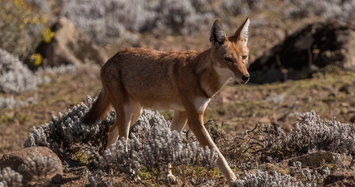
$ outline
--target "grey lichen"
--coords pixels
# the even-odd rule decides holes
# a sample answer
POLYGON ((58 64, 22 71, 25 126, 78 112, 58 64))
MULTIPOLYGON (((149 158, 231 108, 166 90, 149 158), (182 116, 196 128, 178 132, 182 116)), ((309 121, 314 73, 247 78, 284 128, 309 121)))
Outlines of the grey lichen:
POLYGON ((295 125, 295 129, 291 131, 288 136, 280 127, 276 129, 270 125, 262 127, 263 131, 264 150, 267 154, 278 158, 279 160, 305 154, 308 152, 321 151, 321 150, 344 154, 354 154, 355 140, 355 124, 351 125, 342 123, 335 120, 323 120, 313 111, 311 112, 307 112, 301 115, 299 119, 295 125))
POLYGON ((89 96, 87 99, 89 106, 87 106, 83 103, 79 104, 68 110, 65 114, 59 113, 59 117, 53 116, 50 122, 44 124, 39 127, 33 127, 33 130, 25 141, 24 147, 43 146, 46 146, 52 149, 59 157, 73 155, 79 150, 83 151, 90 157, 98 156, 100 151, 104 149, 106 144, 108 132, 108 128, 115 120, 115 115, 113 111, 102 121, 97 122, 94 126, 88 126, 84 125, 80 122, 80 118, 88 111, 92 104, 92 100, 89 96))
MULTIPOLYGON (((211 168, 215 167, 218 156, 215 150, 201 147, 193 135, 187 136, 186 132, 170 131, 170 122, 166 121, 159 113, 148 110, 144 110, 136 123, 131 127, 128 139, 121 138, 109 149, 105 150, 109 127, 117 119, 114 111, 110 112, 105 119, 90 126, 83 125, 79 119, 89 110, 94 100, 87 96, 88 106, 83 103, 68 110, 65 114, 59 113, 58 117, 54 116, 50 122, 34 128, 24 144, 25 147, 34 146, 46 146, 52 149, 62 160, 74 155, 80 150, 93 160, 94 168, 88 174, 91 185, 98 186, 112 183, 113 173, 124 173, 130 178, 137 178, 139 168, 144 167, 150 172, 155 174, 167 172, 169 163, 172 167, 189 166, 200 166, 211 168)), ((271 126, 263 126, 259 128, 263 135, 262 146, 255 153, 249 152, 257 157, 253 160, 261 163, 267 162, 267 158, 271 158, 272 162, 276 163, 284 159, 320 150, 344 154, 351 154, 355 144, 355 125, 343 124, 334 120, 324 121, 312 111, 301 115, 293 131, 288 135, 280 128, 275 129, 271 126)), ((292 176, 275 173, 269 176, 267 172, 258 171, 255 175, 245 173, 245 180, 238 179, 239 186, 266 186, 270 185, 283 186, 313 186, 315 181, 322 181, 330 172, 328 168, 324 169, 323 174, 318 174, 316 169, 312 172, 308 168, 304 168, 298 162, 290 168, 292 176)))
POLYGON ((27 161, 23 169, 32 174, 34 178, 31 180, 36 181, 37 184, 45 184, 49 182, 49 176, 53 175, 55 173, 60 169, 57 164, 57 160, 51 156, 33 155, 31 156, 33 157, 27 157, 27 161))
POLYGON ((245 170, 244 173, 244 180, 239 179, 239 175, 236 175, 237 179, 237 186, 244 187, 265 187, 269 186, 280 187, 285 187, 287 186, 292 187, 296 187, 303 186, 291 181, 291 176, 289 175, 282 175, 279 173, 275 171, 273 175, 269 175, 267 171, 263 172, 259 170, 257 170, 256 174, 248 174, 245 170))
POLYGON ((94 0, 79 0, 75 1, 66 1, 60 14, 66 17, 72 21, 76 27, 86 32, 94 41, 99 43, 112 42, 114 38, 130 40, 135 36, 129 33, 140 32, 148 32, 160 36, 168 34, 190 34, 197 33, 204 29, 210 29, 208 24, 213 21, 214 17, 222 17, 226 20, 233 16, 241 14, 249 14, 250 10, 257 9, 264 7, 264 0, 249 0, 245 1, 239 0, 222 0, 218 2, 207 0, 180 1, 172 0, 148 0, 144 1, 136 0, 103 0, 99 2, 94 0), (118 9, 121 11, 114 11, 118 9))
POLYGON ((296 162, 298 163, 294 163, 294 167, 291 167, 293 172, 296 172, 300 175, 299 179, 286 174, 287 175, 282 175, 281 173, 274 171, 273 175, 270 175, 267 171, 263 172, 264 171, 257 170, 256 174, 250 174, 244 171, 244 179, 240 179, 239 175, 236 174, 237 181, 236 182, 237 186, 242 187, 267 187, 271 186, 276 187, 316 187, 318 182, 320 182, 330 174, 330 171, 327 166, 323 171, 323 174, 318 174, 316 170, 313 174, 308 168, 302 168, 300 162, 296 162))
POLYGON ((216 181, 214 180, 210 180, 206 181, 205 183, 203 183, 201 187, 213 187, 216 181))
POLYGON ((182 165, 197 165, 211 168, 215 166, 218 155, 215 151, 208 149, 203 149, 192 135, 191 141, 187 142, 184 138, 186 134, 170 130, 170 122, 166 121, 160 114, 146 109, 132 128, 131 127, 130 139, 125 140, 121 139, 110 149, 103 152, 106 146, 109 126, 116 120, 115 112, 110 112, 103 121, 99 121, 91 126, 83 125, 79 119, 88 111, 92 104, 93 100, 87 96, 88 106, 83 103, 74 107, 64 114, 60 113, 58 118, 54 115, 49 123, 44 124, 39 127, 34 127, 32 132, 24 143, 24 147, 42 146, 46 146, 50 148, 62 158, 71 155, 75 155, 78 150, 82 151, 90 158, 98 158, 101 152, 103 155, 96 161, 98 166, 102 168, 110 168, 114 170, 130 174, 136 171, 139 167, 144 166, 148 168, 156 168, 170 164, 173 166, 182 165))
POLYGON ((16 107, 23 106, 34 103, 36 101, 37 97, 37 95, 33 96, 35 97, 30 97, 23 101, 19 99, 14 99, 16 98, 12 95, 11 97, 3 98, 5 97, 0 97, 0 109, 7 108, 11 108, 16 107))
POLYGON ((33 91, 37 90, 37 85, 42 83, 43 81, 42 77, 38 74, 31 72, 19 59, 8 52, 0 48, 0 92, 15 94, 18 94, 24 91, 33 91))
POLYGON ((23 176, 19 173, 14 171, 9 167, 5 167, 0 173, 0 187, 18 187, 22 186, 22 182, 23 176))
POLYGON ((4 50, 0 48, 0 92, 11 94, 13 94, 9 97, 0 97, 0 109, 5 108, 10 108, 22 106, 33 103, 36 99, 37 95, 29 98, 23 101, 15 98, 15 96, 25 91, 31 92, 37 90, 39 84, 49 83, 51 79, 48 75, 49 74, 55 75, 61 73, 73 73, 77 71, 77 67, 70 65, 64 65, 57 67, 47 67, 44 69, 40 67, 35 73, 33 72, 16 57, 4 50))
POLYGON ((312 183, 316 181, 317 182, 322 182, 330 173, 330 171, 328 167, 324 168, 322 172, 324 173, 322 174, 318 173, 317 169, 316 171, 315 169, 313 173, 308 169, 310 168, 302 168, 302 163, 299 161, 295 161, 297 162, 293 162, 293 166, 290 166, 290 174, 294 176, 298 176, 303 179, 304 182, 312 183))
POLYGON ((143 113, 135 124, 131 129, 130 139, 121 138, 109 149, 105 150, 104 154, 94 161, 99 170, 104 172, 96 172, 90 175, 91 181, 101 181, 101 179, 109 173, 124 173, 129 177, 134 178, 140 167, 145 167, 150 171, 157 170, 163 173, 167 172, 167 167, 169 163, 172 166, 202 166, 210 169, 216 166, 218 154, 214 149, 202 148, 194 137, 192 142, 185 141, 186 135, 184 132, 180 133, 170 130, 170 122, 166 121, 159 113, 148 110, 144 110, 143 113))
POLYGON ((288 8, 283 11, 285 17, 292 18, 302 18, 310 16, 318 16, 323 19, 325 20, 338 19, 346 21, 347 20, 353 19, 355 16, 354 12, 352 11, 355 7, 355 2, 353 1, 346 1, 332 0, 324 1, 304 0, 300 1, 296 0, 291 0, 292 4, 295 5, 288 8))

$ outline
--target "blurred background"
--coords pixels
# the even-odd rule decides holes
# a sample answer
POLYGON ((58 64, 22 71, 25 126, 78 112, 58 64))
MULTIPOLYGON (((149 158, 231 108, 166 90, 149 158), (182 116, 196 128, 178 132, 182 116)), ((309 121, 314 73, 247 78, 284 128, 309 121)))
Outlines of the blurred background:
MULTIPOLYGON (((313 110, 327 120, 335 118, 343 123, 355 123, 355 75, 353 71, 355 67, 355 11, 355 1, 349 0, 192 0, 70 0, 0 0, 0 154, 13 150, 20 149, 31 128, 47 122, 60 112, 64 113, 70 108, 79 103, 84 102, 87 95, 94 97, 98 94, 101 87, 98 68, 120 49, 135 47, 148 48, 165 51, 203 50, 210 47, 209 39, 210 27, 215 19, 220 19, 227 34, 231 36, 248 16, 251 20, 249 31, 250 65, 251 82, 247 85, 237 85, 231 80, 212 101, 206 111, 205 120, 212 119, 223 126, 230 136, 242 133, 258 124, 270 124, 290 130, 301 113, 313 110)), ((172 118, 172 110, 160 111, 167 120, 172 118)))

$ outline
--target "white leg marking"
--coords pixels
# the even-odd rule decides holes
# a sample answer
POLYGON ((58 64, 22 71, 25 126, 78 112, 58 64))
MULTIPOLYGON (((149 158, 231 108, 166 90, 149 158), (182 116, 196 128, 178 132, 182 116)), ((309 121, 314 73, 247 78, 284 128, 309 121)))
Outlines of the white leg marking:
POLYGON ((116 125, 114 129, 110 132, 110 136, 112 134, 111 138, 112 136, 113 138, 108 140, 108 142, 106 146, 106 148, 111 148, 111 145, 115 143, 119 134, 118 133, 118 126, 116 125))
POLYGON ((236 178, 233 172, 230 168, 227 161, 226 160, 219 150, 217 146, 215 144, 211 138, 208 134, 207 130, 204 128, 209 139, 212 144, 213 147, 209 149, 215 148, 218 153, 219 156, 217 162, 217 166, 220 172, 225 176, 227 180, 229 185, 232 186, 231 184, 236 181, 236 178))
POLYGON ((124 106, 125 118, 125 124, 124 122, 125 128, 124 127, 125 131, 125 138, 127 139, 129 134, 129 130, 131 121, 132 113, 133 113, 133 109, 132 105, 126 105, 124 106))
POLYGON ((195 104, 196 110, 200 112, 204 111, 211 99, 204 97, 199 97, 195 99, 195 104))
MULTIPOLYGON (((119 129, 124 130, 124 134, 125 138, 127 138, 129 134, 129 130, 133 109, 131 105, 127 105, 125 106, 124 107, 125 119, 124 124, 116 124, 115 128, 111 131, 109 137, 112 137, 112 139, 108 141, 107 148, 111 147, 112 144, 116 142, 119 135, 119 129), (119 128, 119 125, 124 125, 125 128, 119 128)), ((115 123, 116 123, 118 119, 117 118, 115 123)))

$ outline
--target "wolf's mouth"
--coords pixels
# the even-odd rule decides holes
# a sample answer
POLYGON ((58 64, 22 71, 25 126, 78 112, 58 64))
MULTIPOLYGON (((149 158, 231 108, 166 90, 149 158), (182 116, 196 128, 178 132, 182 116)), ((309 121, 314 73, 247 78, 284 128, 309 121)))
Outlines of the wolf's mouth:
POLYGON ((237 82, 240 84, 246 84, 242 82, 245 82, 235 76, 235 74, 231 71, 229 71, 229 75, 237 82))

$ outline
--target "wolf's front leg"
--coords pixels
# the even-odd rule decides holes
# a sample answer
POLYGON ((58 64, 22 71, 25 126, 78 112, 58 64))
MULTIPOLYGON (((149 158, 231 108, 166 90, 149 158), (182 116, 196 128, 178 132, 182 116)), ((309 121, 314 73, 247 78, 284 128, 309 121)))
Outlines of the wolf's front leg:
POLYGON ((219 170, 226 178, 229 186, 235 186, 236 178, 233 172, 230 168, 226 160, 212 140, 204 126, 203 117, 204 112, 205 108, 202 110, 197 111, 199 110, 194 109, 194 107, 185 107, 187 112, 189 124, 189 127, 196 137, 202 147, 206 147, 207 146, 211 149, 215 149, 218 153, 218 155, 217 166, 219 170))

